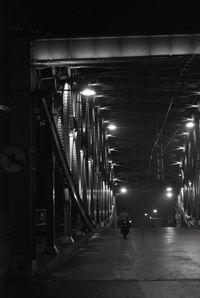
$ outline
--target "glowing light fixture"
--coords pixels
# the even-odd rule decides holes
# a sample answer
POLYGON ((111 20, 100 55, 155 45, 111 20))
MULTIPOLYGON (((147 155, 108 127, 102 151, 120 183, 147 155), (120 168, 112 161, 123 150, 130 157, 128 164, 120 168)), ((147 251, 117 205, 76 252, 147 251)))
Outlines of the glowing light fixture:
POLYGON ((193 128, 195 125, 196 124, 192 121, 188 121, 190 122, 186 123, 186 127, 189 128, 193 128))
POLYGON ((169 198, 171 198, 173 196, 172 192, 169 192, 165 195, 169 198))
POLYGON ((172 164, 173 165, 180 165, 178 166, 182 167, 182 162, 180 161, 178 161, 172 164))
POLYGON ((115 178, 112 180, 117 181, 125 182, 125 181, 118 178, 115 178))
MULTIPOLYGON (((100 110, 108 110, 108 108, 106 107, 100 107, 100 110)), ((96 95, 96 97, 97 97, 97 96, 96 95)))
POLYGON ((184 132, 176 136, 183 136, 181 135, 189 136, 189 133, 188 132, 184 132))
POLYGON ((147 214, 146 212, 144 215, 145 217, 149 215, 147 214))
POLYGON ((127 192, 127 188, 126 187, 122 187, 120 190, 121 193, 126 193, 127 192))
POLYGON ((172 191, 172 187, 167 187, 166 190, 167 192, 171 192, 172 191))
POLYGON ((120 166, 120 165, 116 163, 112 163, 113 166, 120 166))
POLYGON ((175 149, 176 150, 181 150, 185 151, 185 147, 184 146, 180 146, 175 149))
MULTIPOLYGON (((199 104, 195 104, 194 105, 190 105, 186 108, 199 108, 199 104)), ((197 95, 200 95, 200 92, 196 92, 193 94, 197 95)))
POLYGON ((114 130, 118 127, 115 126, 117 125, 112 124, 108 125, 108 129, 113 131, 114 130))
POLYGON ((157 213, 158 211, 159 210, 155 209, 154 208, 153 213, 157 213))
POLYGON ((94 96, 96 93, 93 89, 87 88, 82 91, 80 93, 85 96, 94 96))
POLYGON ((113 136, 110 134, 106 134, 106 138, 111 137, 113 136))

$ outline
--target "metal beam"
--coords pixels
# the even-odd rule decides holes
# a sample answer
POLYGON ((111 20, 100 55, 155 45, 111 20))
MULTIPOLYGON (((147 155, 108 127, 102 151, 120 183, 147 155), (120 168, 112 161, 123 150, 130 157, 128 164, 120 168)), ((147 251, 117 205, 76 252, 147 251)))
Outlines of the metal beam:
POLYGON ((76 202, 78 206, 84 220, 91 232, 92 231, 93 231, 94 226, 92 222, 92 220, 88 215, 87 210, 86 210, 77 190, 76 189, 67 161, 64 154, 60 140, 58 135, 52 115, 49 110, 46 100, 46 99, 42 98, 42 103, 45 113, 47 121, 49 126, 54 148, 55 148, 55 152, 57 155, 65 177, 68 184, 69 190, 71 196, 76 202))
POLYGON ((31 58, 33 63, 46 62, 52 63, 57 61, 64 62, 73 63, 79 60, 85 60, 89 61, 94 60, 105 61, 109 59, 122 59, 134 57, 157 56, 188 55, 200 53, 200 34, 186 34, 182 35, 167 35, 133 36, 111 37, 78 38, 48 39, 42 39, 33 41, 31 45, 31 58))

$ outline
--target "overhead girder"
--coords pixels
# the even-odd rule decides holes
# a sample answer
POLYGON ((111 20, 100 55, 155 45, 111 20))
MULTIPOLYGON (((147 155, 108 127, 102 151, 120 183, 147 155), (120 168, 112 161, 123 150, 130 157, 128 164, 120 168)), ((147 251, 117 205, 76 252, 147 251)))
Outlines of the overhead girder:
POLYGON ((46 39, 34 40, 31 45, 31 58, 33 62, 61 62, 76 63, 79 59, 79 63, 83 60, 87 60, 90 62, 100 60, 97 62, 103 62, 109 59, 115 59, 119 60, 134 57, 157 56, 188 55, 200 53, 200 34, 183 34, 179 35, 160 35, 138 36, 103 37, 79 38, 46 39))

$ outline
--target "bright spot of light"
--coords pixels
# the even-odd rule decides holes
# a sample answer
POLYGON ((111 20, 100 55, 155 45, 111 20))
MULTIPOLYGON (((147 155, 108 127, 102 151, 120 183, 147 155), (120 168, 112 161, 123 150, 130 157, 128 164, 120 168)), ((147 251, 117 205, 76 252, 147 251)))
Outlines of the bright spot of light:
POLYGON ((80 93, 85 96, 92 96, 96 94, 96 92, 92 89, 87 88, 82 91, 80 93))
POLYGON ((126 193, 127 192, 127 188, 123 187, 120 189, 121 194, 122 193, 126 193))
POLYGON ((188 128, 193 128, 195 125, 196 124, 192 121, 191 121, 187 123, 186 126, 188 128))
POLYGON ((116 125, 112 124, 111 123, 108 127, 108 129, 112 130, 112 131, 116 129, 117 128, 116 125))
POLYGON ((107 133, 106 138, 111 137, 112 137, 112 134, 108 134, 107 133))
POLYGON ((174 195, 170 192, 169 192, 165 195, 169 198, 170 198, 174 195))
POLYGON ((166 191, 171 192, 172 191, 172 187, 168 187, 167 186, 166 191))

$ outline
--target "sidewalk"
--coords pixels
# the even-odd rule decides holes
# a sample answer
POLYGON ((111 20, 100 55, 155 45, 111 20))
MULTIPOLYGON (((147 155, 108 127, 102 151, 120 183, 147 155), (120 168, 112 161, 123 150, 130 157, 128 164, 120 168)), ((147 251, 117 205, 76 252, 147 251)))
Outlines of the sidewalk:
POLYGON ((61 244, 58 246, 60 253, 56 256, 41 254, 40 254, 37 261, 38 261, 38 271, 37 276, 40 277, 44 277, 46 276, 58 268, 67 261, 78 254, 81 248, 85 247, 87 244, 90 238, 92 237, 93 233, 89 233, 81 239, 72 244, 61 244))
MULTIPOLYGON (((45 240, 43 239, 38 242, 36 250, 37 254, 37 271, 36 276, 44 277, 45 276, 53 271, 58 267, 64 263, 71 258, 75 256, 79 253, 80 249, 86 245, 91 237, 92 237, 93 233, 88 233, 87 235, 78 240, 73 244, 65 243, 58 238, 56 244, 59 250, 59 254, 57 256, 43 253, 45 249, 45 240)), ((10 260, 10 246, 11 238, 10 234, 5 234, 1 233, 0 236, 0 282, 2 281, 7 272, 9 266, 10 260)))

